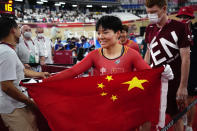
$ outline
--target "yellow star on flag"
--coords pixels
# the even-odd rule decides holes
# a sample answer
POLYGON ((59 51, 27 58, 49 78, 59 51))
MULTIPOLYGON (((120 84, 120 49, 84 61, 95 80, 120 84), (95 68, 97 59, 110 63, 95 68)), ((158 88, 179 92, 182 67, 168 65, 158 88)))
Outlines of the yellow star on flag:
POLYGON ((118 99, 117 96, 113 95, 112 95, 111 99, 114 101, 116 101, 118 99))
POLYGON ((129 84, 129 86, 128 91, 129 91, 135 87, 139 88, 143 90, 144 90, 144 86, 143 88, 142 84, 149 81, 145 80, 140 80, 136 77, 132 77, 134 78, 130 81, 128 81, 121 84, 129 84))
POLYGON ((103 93, 102 91, 101 96, 105 96, 109 93, 104 92, 103 93))
POLYGON ((98 88, 104 89, 103 88, 105 85, 104 86, 102 82, 101 84, 98 84, 98 88))
POLYGON ((108 74, 105 79, 109 80, 108 81, 108 82, 112 80, 113 80, 112 76, 108 76, 108 74))

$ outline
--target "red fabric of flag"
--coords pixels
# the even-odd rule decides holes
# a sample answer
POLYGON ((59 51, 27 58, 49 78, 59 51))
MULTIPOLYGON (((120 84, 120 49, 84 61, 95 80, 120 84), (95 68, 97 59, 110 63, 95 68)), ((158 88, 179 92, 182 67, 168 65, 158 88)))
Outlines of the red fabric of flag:
POLYGON ((32 97, 47 120, 50 127, 53 131, 129 131, 147 121, 151 121, 155 125, 164 125, 164 123, 161 124, 163 118, 161 114, 165 114, 166 98, 167 92, 162 93, 163 89, 161 79, 161 73, 163 72, 163 68, 156 68, 158 69, 153 69, 120 74, 79 78, 63 80, 64 81, 47 82, 31 84, 24 84, 23 86, 27 87, 29 95, 32 97), (165 101, 161 104, 162 99, 165 101))

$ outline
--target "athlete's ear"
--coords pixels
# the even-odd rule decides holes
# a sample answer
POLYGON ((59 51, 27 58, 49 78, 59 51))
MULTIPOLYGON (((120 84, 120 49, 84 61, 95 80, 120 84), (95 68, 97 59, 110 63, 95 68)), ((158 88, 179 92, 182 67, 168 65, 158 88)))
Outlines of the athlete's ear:
POLYGON ((117 38, 118 40, 120 38, 121 32, 120 30, 116 32, 117 38))
POLYGON ((13 27, 12 29, 11 27, 10 33, 11 33, 15 34, 17 30, 15 30, 17 29, 13 27))

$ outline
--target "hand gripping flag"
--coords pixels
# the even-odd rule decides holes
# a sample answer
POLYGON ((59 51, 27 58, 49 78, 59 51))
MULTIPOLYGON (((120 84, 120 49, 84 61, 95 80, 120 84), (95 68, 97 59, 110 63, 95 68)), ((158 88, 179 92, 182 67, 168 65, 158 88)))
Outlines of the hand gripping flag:
POLYGON ((47 120, 50 127, 53 131, 130 131, 135 128, 147 121, 151 121, 153 125, 158 128, 164 126, 165 119, 165 115, 167 90, 168 82, 161 80, 161 74, 163 71, 163 67, 160 68, 133 72, 120 74, 90 77, 70 79, 59 81, 48 82, 28 84, 23 84, 23 86, 27 87, 29 95, 33 98, 40 110, 47 120))

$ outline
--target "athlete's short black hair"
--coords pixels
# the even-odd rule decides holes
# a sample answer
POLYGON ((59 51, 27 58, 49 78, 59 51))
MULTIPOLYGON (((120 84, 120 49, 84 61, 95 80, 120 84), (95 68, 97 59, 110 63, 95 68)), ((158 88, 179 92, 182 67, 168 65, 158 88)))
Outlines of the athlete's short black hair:
POLYGON ((17 28, 18 26, 15 20, 11 18, 7 17, 0 17, 0 31, 1 29, 0 34, 0 40, 1 40, 9 35, 11 29, 13 28, 17 28))
POLYGON ((121 18, 119 18, 115 16, 111 16, 107 15, 108 16, 103 16, 97 21, 96 26, 96 31, 98 31, 99 27, 102 26, 102 28, 106 29, 110 29, 114 31, 115 32, 123 30, 122 29, 122 23, 120 19, 121 18))

